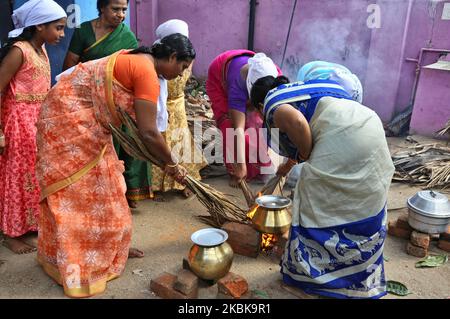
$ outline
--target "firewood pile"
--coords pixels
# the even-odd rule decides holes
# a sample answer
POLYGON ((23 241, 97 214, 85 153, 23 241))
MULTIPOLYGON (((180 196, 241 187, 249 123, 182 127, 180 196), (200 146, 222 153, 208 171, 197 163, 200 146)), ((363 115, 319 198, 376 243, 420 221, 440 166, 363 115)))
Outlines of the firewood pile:
POLYGON ((186 85, 185 94, 185 105, 188 124, 196 144, 205 147, 208 141, 203 141, 203 136, 206 130, 208 130, 218 138, 216 123, 213 117, 210 100, 206 93, 205 82, 197 79, 193 76, 191 76, 186 85), (197 132, 201 132, 202 134, 198 134, 197 132))
POLYGON ((446 190, 450 185, 450 147, 435 143, 431 144, 421 144, 416 142, 414 145, 408 147, 408 150, 396 153, 392 157, 395 167, 395 171, 393 179, 395 181, 419 185, 426 189, 437 189, 446 190))
POLYGON ((443 136, 447 135, 449 140, 450 140, 450 120, 448 120, 448 121, 445 126, 445 127, 435 133, 439 136, 443 136))

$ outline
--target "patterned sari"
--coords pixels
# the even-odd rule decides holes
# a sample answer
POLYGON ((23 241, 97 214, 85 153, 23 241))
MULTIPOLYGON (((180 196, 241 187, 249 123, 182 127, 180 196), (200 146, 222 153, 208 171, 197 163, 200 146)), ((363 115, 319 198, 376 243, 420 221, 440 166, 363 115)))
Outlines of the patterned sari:
MULTIPOLYGON (((162 133, 169 148, 172 149, 178 148, 179 152, 175 155, 191 176, 197 179, 201 179, 199 171, 207 165, 200 151, 196 146, 188 126, 185 107, 185 97, 184 90, 187 82, 191 74, 191 68, 184 71, 182 76, 168 82, 168 90, 167 109, 169 117, 167 130, 162 133), (183 153, 184 150, 190 150, 189 156, 183 153)), ((152 175, 152 191, 158 191, 165 192, 171 190, 182 190, 186 187, 175 181, 173 177, 168 176, 159 168, 154 165, 152 175)))
MULTIPOLYGON (((299 287, 308 293, 340 298, 380 298, 386 294, 386 284, 384 275, 383 250, 386 233, 386 205, 388 189, 394 170, 381 121, 375 112, 352 100, 343 88, 331 81, 311 81, 304 84, 300 82, 281 86, 269 92, 266 98, 264 112, 267 127, 273 128, 273 113, 284 104, 290 104, 303 114, 308 121, 312 133, 313 147, 310 157, 304 164, 294 194, 292 224, 287 245, 281 263, 281 271, 285 283, 299 287)), ((296 158, 297 150, 286 134, 279 134, 280 154, 296 158)), ((272 132, 272 148, 277 134, 272 132)))
POLYGON ((65 294, 71 297, 88 297, 105 291, 107 281, 118 277, 125 267, 131 238, 131 215, 125 196, 126 187, 123 176, 124 169, 115 152, 108 124, 121 125, 115 110, 115 105, 119 105, 133 115, 133 94, 113 79, 113 71, 117 53, 112 56, 78 65, 72 74, 63 77, 49 93, 44 103, 38 124, 38 146, 37 173, 42 191, 40 226, 38 241, 38 260, 48 275, 64 287, 65 294))
MULTIPOLYGON (((102 58, 110 55, 122 49, 134 49, 139 47, 135 36, 124 22, 118 26, 115 30, 96 41, 94 30, 92 28, 91 20, 83 23, 76 29, 70 44, 69 51, 70 51, 80 56, 80 61, 84 62, 102 58)), ((124 175, 127 186, 127 191, 126 195, 129 200, 141 200, 151 198, 152 168, 151 163, 138 160, 132 157, 122 149, 119 143, 115 141, 114 146, 119 157, 119 159, 124 161, 125 167, 124 175)), ((121 128, 126 132, 126 127, 121 128)))
POLYGON ((37 222, 39 214, 39 201, 40 191, 35 172, 36 158, 36 124, 43 101, 50 87, 50 67, 46 51, 43 56, 38 55, 32 46, 27 42, 17 42, 13 45, 20 48, 23 54, 23 63, 19 70, 10 82, 3 96, 1 112, 1 123, 6 139, 6 147, 4 153, 0 157, 0 230, 9 237, 19 237, 30 231, 37 231, 37 222))

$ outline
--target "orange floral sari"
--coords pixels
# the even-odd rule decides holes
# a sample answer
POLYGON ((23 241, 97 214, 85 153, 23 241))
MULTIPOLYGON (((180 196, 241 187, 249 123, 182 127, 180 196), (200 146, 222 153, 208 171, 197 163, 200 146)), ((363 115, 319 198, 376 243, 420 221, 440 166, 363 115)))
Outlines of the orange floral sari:
POLYGON ((63 77, 49 93, 43 104, 38 126, 38 140, 37 175, 42 189, 38 244, 38 260, 47 274, 63 286, 66 295, 72 297, 87 297, 103 292, 106 288, 107 281, 118 277, 124 269, 131 239, 131 215, 125 195, 126 188, 123 176, 124 167, 114 150, 108 123, 119 125, 115 105, 119 105, 133 115, 133 94, 113 79, 113 71, 116 58, 122 51, 111 56, 78 65, 72 74, 63 77))

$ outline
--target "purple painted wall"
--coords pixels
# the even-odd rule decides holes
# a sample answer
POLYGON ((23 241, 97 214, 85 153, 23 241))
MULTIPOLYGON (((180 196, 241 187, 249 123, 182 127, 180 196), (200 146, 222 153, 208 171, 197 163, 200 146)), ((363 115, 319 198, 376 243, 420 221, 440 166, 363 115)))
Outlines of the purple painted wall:
POLYGON ((432 136, 435 132, 444 127, 448 119, 450 119, 450 71, 446 71, 423 68, 421 71, 420 81, 419 81, 415 100, 413 113, 411 121, 410 130, 411 134, 418 134, 432 136), (429 93, 433 91, 433 95, 429 93))
MULTIPOLYGON (((294 0, 259 0, 256 10, 255 50, 267 53, 279 65, 283 64, 283 72, 294 80, 299 67, 308 61, 320 59, 343 64, 360 77, 364 87, 364 104, 375 110, 384 122, 390 121, 394 115, 407 107, 414 87, 416 64, 405 59, 418 59, 421 47, 450 49, 450 20, 441 20, 442 10, 445 0, 298 0, 284 60, 282 61, 294 0), (367 11, 370 4, 377 4, 381 11, 381 28, 369 28, 367 22, 372 12, 367 11)), ((150 44, 154 41, 154 31, 157 25, 169 19, 177 18, 185 20, 190 26, 191 39, 198 53, 198 57, 194 67, 194 75, 205 77, 210 62, 220 53, 226 50, 247 47, 250 0, 137 0, 132 2, 131 10, 135 12, 130 23, 143 43, 150 44)), ((425 53, 423 65, 432 63, 438 54, 425 53)))

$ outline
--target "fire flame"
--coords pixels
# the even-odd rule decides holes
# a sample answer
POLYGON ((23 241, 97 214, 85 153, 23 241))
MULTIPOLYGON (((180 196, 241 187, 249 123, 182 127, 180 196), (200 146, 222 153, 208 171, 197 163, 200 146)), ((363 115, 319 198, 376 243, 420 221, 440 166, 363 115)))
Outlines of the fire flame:
MULTIPOLYGON (((249 210, 247 214, 247 218, 250 220, 252 220, 254 215, 256 212, 259 206, 259 205, 255 203, 249 210)), ((261 195, 262 197, 262 193, 258 192, 260 193, 258 193, 256 198, 260 197, 261 195)))
POLYGON ((277 236, 274 234, 264 233, 262 234, 261 247, 262 251, 267 252, 273 249, 273 248, 276 244, 278 240, 277 236))

